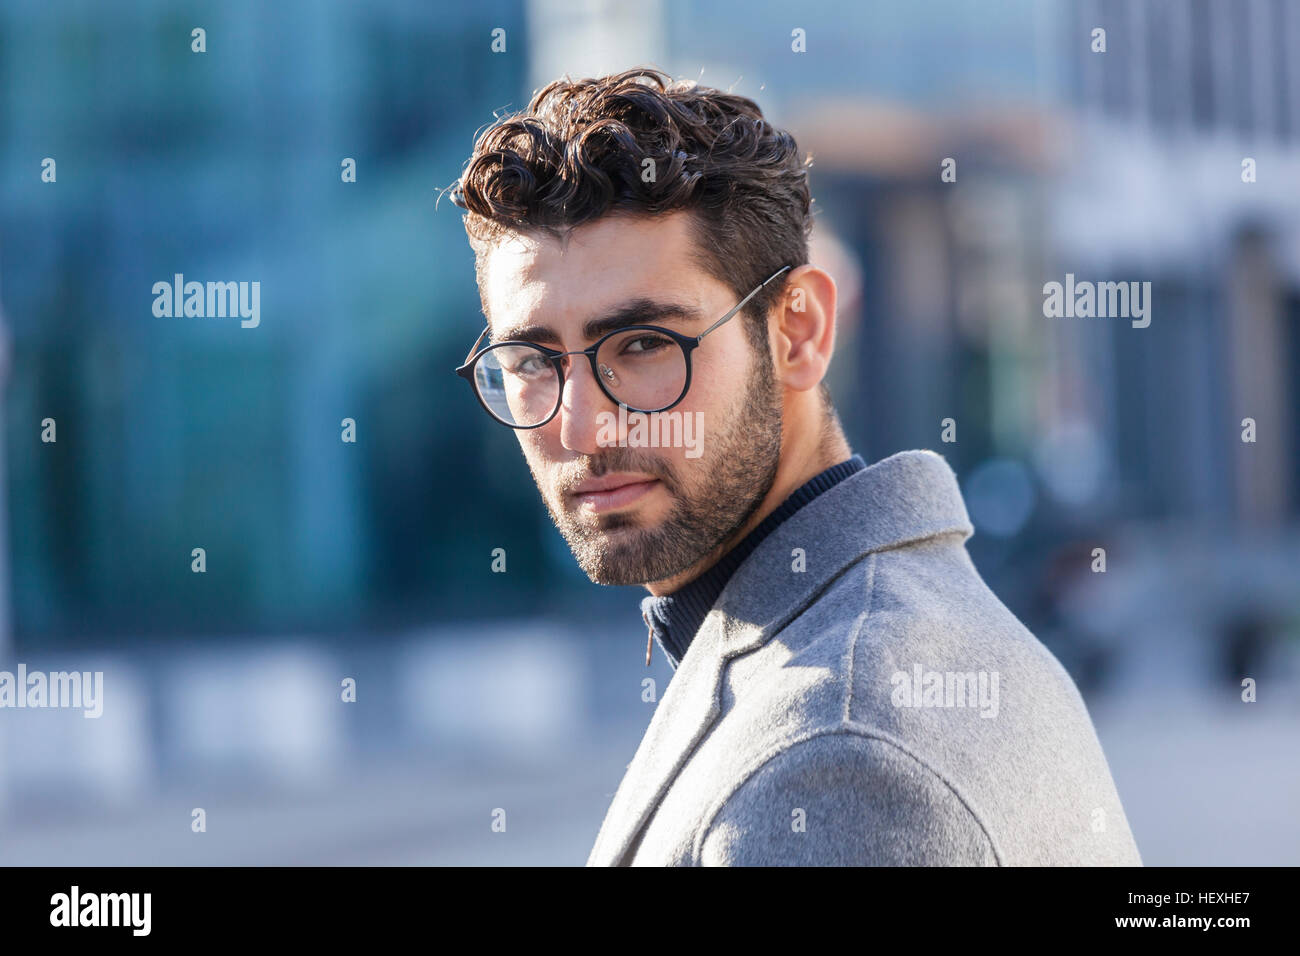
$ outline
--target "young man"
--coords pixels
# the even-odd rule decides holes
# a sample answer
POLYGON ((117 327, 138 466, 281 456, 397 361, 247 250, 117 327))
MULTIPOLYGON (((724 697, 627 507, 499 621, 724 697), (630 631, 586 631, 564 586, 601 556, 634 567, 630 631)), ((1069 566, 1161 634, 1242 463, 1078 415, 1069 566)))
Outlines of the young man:
POLYGON ((501 119, 480 136, 454 193, 476 253, 477 279, 488 324, 460 370, 491 417, 514 430, 544 503, 584 571, 598 584, 644 584, 643 618, 676 670, 600 829, 588 865, 839 864, 1141 864, 1088 712, 1068 674, 985 586, 963 547, 972 531, 953 472, 933 451, 902 451, 869 467, 848 445, 822 382, 833 352, 837 288, 830 275, 808 263, 807 240, 813 222, 807 172, 791 135, 770 126, 752 100, 691 84, 670 84, 659 71, 636 70, 598 79, 556 81, 536 95, 524 113, 501 119))

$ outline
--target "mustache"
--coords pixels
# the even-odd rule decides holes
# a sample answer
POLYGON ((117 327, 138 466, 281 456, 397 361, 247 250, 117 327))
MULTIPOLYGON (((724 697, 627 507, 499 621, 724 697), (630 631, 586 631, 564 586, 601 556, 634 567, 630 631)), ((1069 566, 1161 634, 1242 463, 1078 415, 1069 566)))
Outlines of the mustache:
POLYGON ((597 479, 611 472, 637 472, 651 475, 660 480, 668 491, 676 493, 679 486, 676 474, 667 460, 643 454, 636 449, 615 447, 597 456, 584 456, 557 469, 554 485, 561 495, 568 495, 580 484, 589 479, 597 479))

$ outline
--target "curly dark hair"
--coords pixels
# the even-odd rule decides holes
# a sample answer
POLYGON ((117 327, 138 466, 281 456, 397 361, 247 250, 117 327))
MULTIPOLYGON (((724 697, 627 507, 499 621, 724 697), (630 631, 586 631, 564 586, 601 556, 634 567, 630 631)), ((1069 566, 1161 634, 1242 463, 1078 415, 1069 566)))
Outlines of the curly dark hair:
MULTIPOLYGON (((599 78, 557 80, 535 93, 526 110, 501 118, 480 133, 459 180, 451 187, 453 203, 466 210, 464 222, 476 259, 480 290, 486 251, 508 230, 527 234, 541 232, 558 239, 574 227, 611 213, 649 215, 689 209, 701 268, 734 291, 738 301, 784 265, 806 264, 813 220, 807 167, 791 134, 770 126, 753 100, 689 82, 670 82, 667 74, 652 68, 638 68, 599 78)), ((767 314, 783 294, 788 273, 762 290, 746 307, 751 342, 767 351, 767 314)))

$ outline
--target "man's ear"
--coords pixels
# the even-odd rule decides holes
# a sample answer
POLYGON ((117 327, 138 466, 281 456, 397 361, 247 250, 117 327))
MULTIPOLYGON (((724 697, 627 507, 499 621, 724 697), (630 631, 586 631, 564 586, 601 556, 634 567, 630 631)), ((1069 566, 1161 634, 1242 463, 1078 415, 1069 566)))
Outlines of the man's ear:
POLYGON ((806 391, 818 387, 827 372, 834 348, 837 289, 833 279, 826 271, 811 265, 801 265, 790 273, 782 297, 773 307, 773 320, 770 326, 774 360, 774 375, 785 387, 798 391, 806 391))

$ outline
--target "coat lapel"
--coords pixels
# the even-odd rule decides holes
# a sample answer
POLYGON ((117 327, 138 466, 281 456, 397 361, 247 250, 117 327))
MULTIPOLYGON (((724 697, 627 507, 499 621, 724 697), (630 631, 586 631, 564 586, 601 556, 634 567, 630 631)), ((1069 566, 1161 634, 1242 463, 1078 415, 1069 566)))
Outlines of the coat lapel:
POLYGON ((716 610, 710 613, 689 647, 658 704, 640 745, 615 795, 587 862, 588 867, 624 865, 627 851, 692 751, 719 715, 721 683, 725 663, 718 652, 721 634, 721 619, 716 610))
POLYGON ((689 646, 658 706, 614 797, 588 859, 587 866, 627 866, 644 827, 697 745, 721 714, 722 682, 728 660, 757 648, 804 610, 843 569, 870 552, 945 533, 973 534, 955 477, 944 459, 931 451, 900 452, 855 474, 826 491, 781 524, 736 571, 689 646), (804 548, 807 558, 806 573, 791 574, 791 549, 804 548))

